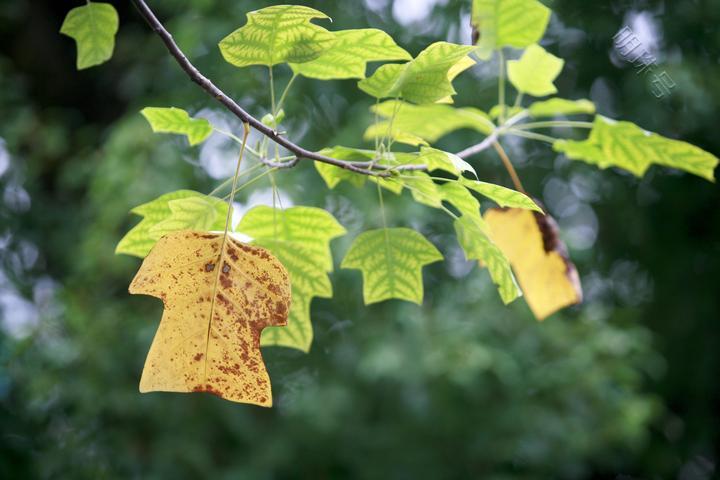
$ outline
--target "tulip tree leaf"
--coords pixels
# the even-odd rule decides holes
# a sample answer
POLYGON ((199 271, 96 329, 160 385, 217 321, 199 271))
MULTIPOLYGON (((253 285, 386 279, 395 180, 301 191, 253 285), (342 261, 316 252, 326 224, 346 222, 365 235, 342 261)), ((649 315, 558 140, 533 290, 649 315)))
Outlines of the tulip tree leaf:
POLYGON ((472 107, 456 108, 447 105, 437 104, 415 105, 399 101, 391 100, 374 106, 370 109, 385 120, 369 127, 365 133, 365 139, 372 140, 385 137, 389 132, 391 137, 400 142, 416 146, 421 145, 425 142, 433 144, 443 137, 459 129, 471 129, 488 136, 496 127, 488 115, 480 110, 472 107), (391 129, 389 119, 394 118, 391 129))
POLYGON ((209 197, 197 192, 186 190, 182 190, 166 194, 150 202, 135 208, 130 212, 143 217, 142 221, 127 233, 116 247, 116 254, 125 254, 143 258, 147 255, 158 240, 168 233, 178 230, 192 229, 209 231, 216 230, 224 230, 227 216, 228 206, 226 202, 213 197, 209 197))
POLYGON ((423 296, 422 268, 426 265, 442 260, 442 256, 435 246, 419 233, 407 228, 388 228, 364 232, 355 239, 342 263, 342 268, 361 270, 363 277, 363 294, 365 304, 371 304, 390 299, 399 299, 422 304, 423 296))
POLYGON ((489 209, 484 216, 489 229, 491 238, 509 260, 529 307, 538 320, 542 320, 563 308, 580 303, 582 299, 582 291, 577 270, 568 257, 566 248, 560 239, 557 226, 551 217, 527 210, 513 209, 489 209))
POLYGON ((334 32, 335 42, 331 48, 327 50, 314 60, 304 63, 290 65, 295 73, 310 78, 322 80, 338 79, 365 78, 366 74, 367 63, 372 61, 411 60, 411 55, 403 49, 399 47, 387 33, 376 29, 359 29, 334 32))
POLYGON ((482 223, 482 219, 480 211, 480 203, 465 186, 458 182, 447 182, 439 187, 440 192, 444 200, 457 209, 463 217, 469 218, 478 223, 482 223))
POLYGON ((524 48, 539 41, 543 37, 552 11, 537 0, 473 0, 472 22, 474 27, 480 35, 478 56, 483 59, 489 58, 493 51, 505 47, 524 48))
POLYGON ((463 184, 468 188, 492 200, 502 207, 526 209, 536 211, 541 213, 544 211, 529 197, 522 193, 502 186, 484 182, 466 179, 462 179, 463 184))
POLYGON ((115 38, 119 25, 117 10, 109 3, 88 2, 86 5, 74 8, 68 13, 61 27, 60 33, 69 36, 75 40, 77 47, 76 68, 81 70, 104 63, 112 57, 115 44, 115 38))
POLYGON ((570 159, 579 160, 596 165, 600 168, 618 167, 628 171, 639 177, 643 176, 649 167, 654 164, 683 170, 714 182, 714 171, 718 164, 718 158, 712 154, 688 143, 671 139, 649 132, 630 122, 619 122, 597 115, 589 138, 584 141, 560 140, 555 142, 554 149, 565 154, 570 159))
POLYGON ((208 120, 191 118, 186 111, 173 107, 169 108, 147 107, 140 112, 149 123, 153 131, 157 133, 168 133, 172 134, 185 135, 192 146, 199 144, 206 140, 213 133, 213 128, 208 120))
POLYGON ((443 42, 438 42, 431 45, 422 52, 413 60, 404 64, 390 64, 381 66, 372 76, 359 82, 358 87, 368 94, 379 99, 397 97, 418 104, 434 103, 452 96, 456 93, 451 81, 463 70, 455 68, 459 62, 465 70, 475 62, 470 63, 465 59, 476 47, 466 46, 443 42))
POLYGON ((565 61, 547 52, 538 45, 531 45, 525 51, 519 60, 513 60, 509 61, 507 67, 509 80, 518 91, 524 93, 534 96, 540 97, 556 93, 557 89, 553 83, 560 73, 564 65, 565 61))
POLYGON ((265 327, 286 325, 291 302, 289 275, 282 264, 265 249, 240 243, 227 235, 196 231, 182 231, 168 234, 157 243, 145 260, 130 286, 130 293, 153 296, 163 300, 164 309, 161 322, 147 357, 140 383, 140 392, 209 392, 227 400, 267 407, 272 406, 271 383, 260 351, 260 336, 265 327))
POLYGON ((335 43, 334 34, 319 26, 311 23, 311 19, 326 19, 330 17, 319 11, 305 6, 277 5, 247 13, 247 23, 223 39, 219 44, 221 52, 226 61, 238 67, 244 67, 254 65, 264 65, 270 67, 283 63, 293 63, 298 64, 312 61, 319 57, 335 43))
POLYGON ((292 304, 289 315, 288 326, 281 328, 269 328, 262 334, 262 346, 280 346, 297 349, 306 352, 310 350, 313 337, 313 330, 310 316, 311 302, 314 297, 331 298, 333 293, 328 274, 334 269, 330 243, 333 239, 345 235, 346 231, 331 214, 321 209, 306 207, 295 207, 284 210, 261 206, 252 209, 245 215, 238 226, 237 230, 253 238, 253 243, 266 248, 279 258, 289 272, 292 288, 292 304))
POLYGON ((522 294, 515 280, 508 260, 500 249, 496 246, 488 235, 487 228, 482 221, 479 221, 475 218, 464 215, 455 221, 455 229, 458 240, 468 260, 478 260, 482 266, 486 266, 493 282, 496 286, 504 303, 509 304, 522 294))
POLYGON ((414 163, 423 164, 428 167, 428 171, 441 170, 452 174, 459 177, 464 173, 471 172, 477 179, 477 174, 474 168, 467 162, 455 154, 428 147, 422 147, 417 159, 414 163))
POLYGON ((552 98, 547 100, 535 102, 528 107, 528 111, 533 118, 538 118, 560 116, 579 115, 584 114, 593 115, 596 111, 595 105, 591 101, 583 99, 579 100, 570 100, 559 98, 552 98))
MULTIPOLYGON (((315 167, 318 172, 330 189, 334 189, 337 185, 343 181, 347 181, 356 187, 361 187, 365 184, 366 176, 345 169, 321 162, 314 162, 315 167)), ((348 161, 367 162, 372 160, 375 156, 375 151, 358 149, 339 146, 323 149, 320 154, 339 160, 348 161)))

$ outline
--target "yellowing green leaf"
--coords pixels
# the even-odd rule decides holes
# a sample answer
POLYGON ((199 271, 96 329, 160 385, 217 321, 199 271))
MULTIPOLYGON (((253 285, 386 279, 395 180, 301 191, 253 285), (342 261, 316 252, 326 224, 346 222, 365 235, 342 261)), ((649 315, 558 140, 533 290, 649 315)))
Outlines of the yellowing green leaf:
POLYGON ((143 258, 147 255, 158 240, 166 234, 176 230, 194 229, 205 230, 224 230, 228 207, 226 203, 214 197, 209 197, 197 192, 186 190, 182 190, 166 194, 150 202, 135 208, 130 212, 143 217, 142 221, 128 232, 116 247, 116 254, 125 254, 143 258))
POLYGON ((243 244, 223 234, 193 231, 170 233, 158 242, 144 261, 130 287, 130 293, 149 295, 163 300, 164 308, 161 322, 147 357, 140 384, 140 392, 164 391, 169 392, 209 392, 227 400, 268 407, 272 406, 271 384, 260 350, 260 336, 265 327, 286 325, 291 302, 290 281, 284 266, 264 249, 243 244))
POLYGON ((596 110, 595 106, 591 101, 583 99, 579 100, 570 100, 559 98, 553 98, 546 100, 533 103, 528 109, 531 116, 535 118, 588 114, 594 114, 596 110))
POLYGON ((411 162, 414 163, 423 164, 428 167, 428 171, 441 170, 459 176, 466 172, 470 172, 477 178, 476 170, 467 162, 455 154, 428 147, 422 147, 420 153, 416 161, 411 162))
POLYGON ((372 107, 372 111, 384 119, 394 118, 391 130, 389 120, 379 122, 369 127, 365 133, 365 139, 372 140, 385 137, 389 133, 392 138, 399 142, 415 146, 422 145, 423 141, 433 144, 443 137, 459 129, 472 129, 486 135, 490 134, 495 127, 488 115, 480 110, 471 107, 461 108, 455 108, 447 105, 437 104, 415 105, 399 101, 391 100, 372 107))
POLYGON ((327 50, 314 60, 305 63, 291 64, 293 71, 306 77, 323 80, 336 79, 365 78, 366 74, 367 63, 374 61, 405 60, 413 59, 410 54, 398 46, 388 34, 380 30, 374 29, 358 29, 332 32, 335 38, 335 42, 331 48, 327 50))
POLYGON ((529 197, 522 193, 502 186, 484 182, 466 179, 462 179, 462 183, 468 188, 492 200, 502 207, 516 208, 532 210, 542 213, 544 211, 529 197))
POLYGON ((361 270, 363 277, 363 294, 365 304, 371 304, 390 299, 399 299, 422 304, 423 294, 422 268, 426 265, 442 260, 442 255, 428 240, 416 231, 405 228, 389 228, 365 232, 355 239, 342 263, 342 268, 361 270))
POLYGON ((212 134, 213 128, 207 119, 198 119, 190 118, 186 111, 173 107, 169 108, 147 107, 140 112, 146 118, 154 132, 159 133, 165 133, 185 135, 191 145, 196 145, 203 142, 212 134))
POLYGON ((515 88, 520 92, 539 97, 556 93, 557 89, 553 83, 560 73, 564 65, 565 61, 547 52, 538 45, 531 45, 525 51, 519 60, 512 60, 508 62, 508 78, 515 88))
POLYGON ((718 158, 710 153, 688 143, 671 139, 649 132, 630 122, 619 122, 597 115, 590 137, 584 141, 561 140, 554 143, 554 150, 565 153, 568 158, 584 161, 602 168, 617 167, 627 170, 639 177, 644 175, 648 168, 654 164, 683 170, 714 182, 714 171, 718 164, 718 158))
POLYGON ((542 320, 559 310, 582 301, 582 291, 576 267, 569 260, 565 246, 559 238, 557 227, 551 217, 526 210, 514 209, 491 209, 486 212, 485 217, 493 241, 510 261, 528 305, 538 320, 542 320))
POLYGON ((402 176, 398 178, 394 178, 387 181, 396 182, 409 189, 415 201, 421 204, 435 208, 439 208, 442 206, 443 196, 440 191, 438 186, 427 173, 419 171, 417 172, 404 172, 402 176))
MULTIPOLYGON (((321 162, 314 162, 316 169, 327 185, 329 189, 334 189, 337 185, 343 181, 347 181, 356 187, 360 187, 365 184, 366 176, 345 169, 321 162)), ((375 152, 370 150, 357 149, 340 146, 323 149, 320 154, 339 160, 347 161, 366 162, 371 161, 375 156, 375 152)))
POLYGON ((270 67, 282 63, 303 63, 317 59, 334 44, 335 38, 332 33, 317 25, 311 23, 311 19, 326 19, 330 17, 319 11, 308 7, 289 5, 277 5, 250 12, 247 16, 247 23, 223 39, 219 45, 222 54, 226 61, 238 67, 244 67, 254 65, 264 65, 270 67))
POLYGON ((370 95, 380 99, 398 97, 411 102, 419 104, 434 103, 456 93, 452 85, 452 81, 462 70, 454 67, 460 62, 464 70, 473 64, 464 59, 476 48, 444 42, 438 42, 431 45, 422 52, 413 60, 401 65, 395 64, 383 65, 370 77, 359 82, 359 88, 370 95))
POLYGON ((513 275, 509 261, 502 252, 487 235, 487 228, 482 222, 472 217, 463 216, 455 221, 455 228, 458 240, 468 260, 478 260, 482 266, 486 266, 493 282, 497 285, 502 300, 506 305, 522 295, 513 275))
POLYGON ((333 261, 330 246, 330 241, 343 235, 347 232, 330 213, 320 209, 307 207, 295 207, 285 210, 274 209, 263 206, 250 210, 243 218, 238 226, 239 231, 253 238, 253 243, 266 248, 279 258, 289 273, 292 287, 292 304, 289 315, 288 326, 281 328, 268 328, 262 335, 262 346, 280 346, 297 349, 308 352, 314 336, 310 316, 311 301, 315 297, 332 298, 332 287, 328 275, 333 269, 333 261))
POLYGON ((68 13, 59 32, 74 39, 77 46, 77 56, 76 65, 78 70, 84 69, 104 63, 112 57, 115 43, 115 36, 118 30, 119 23, 117 11, 110 3, 102 3, 88 2, 87 5, 74 8, 68 13))
POLYGON ((444 201, 446 201, 458 210, 462 216, 471 219, 479 224, 482 223, 480 211, 480 203, 465 186, 458 182, 448 182, 439 186, 439 189, 444 201))
POLYGON ((543 37, 552 12, 540 2, 536 0, 473 0, 472 23, 480 35, 478 55, 483 59, 489 58, 493 51, 506 47, 523 48, 538 42, 543 37))

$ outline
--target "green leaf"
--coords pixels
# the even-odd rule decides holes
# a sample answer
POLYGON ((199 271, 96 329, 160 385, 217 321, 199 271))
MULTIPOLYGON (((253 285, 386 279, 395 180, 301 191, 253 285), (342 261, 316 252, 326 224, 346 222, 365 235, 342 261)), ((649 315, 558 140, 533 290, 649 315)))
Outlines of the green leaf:
POLYGON ((595 106, 591 101, 583 99, 577 100, 570 100, 559 98, 552 98, 547 100, 535 102, 529 106, 528 111, 533 118, 538 118, 560 116, 578 115, 585 114, 594 114, 596 110, 595 106))
POLYGON ((304 63, 317 59, 335 43, 335 36, 325 29, 312 23, 312 19, 326 19, 330 17, 319 11, 308 7, 288 5, 277 5, 247 13, 247 23, 223 39, 219 44, 221 52, 226 61, 238 67, 244 67, 254 65, 264 65, 270 67, 283 63, 304 63))
POLYGON ((76 63, 78 71, 84 69, 104 63, 112 57, 115 43, 115 36, 118 30, 119 23, 117 11, 111 4, 88 2, 87 5, 74 8, 67 14, 61 27, 60 33, 69 36, 75 40, 77 47, 77 58, 76 63))
POLYGON ((261 340, 262 346, 283 346, 308 352, 312 343, 313 331, 310 316, 312 298, 331 298, 333 293, 328 273, 333 271, 333 261, 330 244, 333 239, 345 235, 346 231, 331 214, 321 209, 306 207, 294 207, 284 210, 261 206, 252 209, 245 215, 238 226, 237 230, 253 238, 253 243, 268 249, 278 258, 288 271, 291 280, 292 302, 287 326, 282 328, 271 327, 264 330, 261 340))
POLYGON ((355 239, 340 267, 361 270, 364 279, 363 292, 365 304, 371 304, 390 299, 399 299, 422 304, 423 296, 422 268, 426 265, 442 260, 442 255, 426 238, 416 231, 406 228, 391 228, 368 231, 360 235, 355 239))
POLYGON ((473 0, 472 23, 480 35, 478 56, 483 59, 489 58, 493 51, 506 47, 523 48, 540 41, 544 34, 552 11, 537 0, 473 0))
POLYGON ((458 240, 468 260, 478 260, 482 265, 486 266, 493 282, 497 285, 501 297, 504 303, 508 304, 522 295, 521 291, 516 282, 509 262, 503 253, 492 241, 487 233, 487 228, 483 221, 479 222, 473 217, 463 216, 455 221, 455 228, 458 240))
POLYGON ((411 162, 413 163, 424 164, 428 166, 428 171, 441 170, 452 174, 459 177, 466 172, 471 172, 477 179, 477 174, 474 168, 467 162, 455 154, 428 147, 422 147, 420 153, 416 161, 411 162))
POLYGON ((639 177, 643 176, 649 167, 654 164, 683 170, 714 182, 714 171, 718 164, 718 158, 712 154, 688 143, 671 139, 649 132, 630 122, 619 122, 597 115, 590 137, 584 141, 561 140, 554 143, 554 149, 565 154, 570 159, 581 160, 604 169, 612 166, 624 169, 639 177))
MULTIPOLYGON (((505 105, 504 112, 506 118, 514 117, 516 115, 524 111, 523 107, 515 106, 505 105)), ((503 105, 495 105, 490 109, 489 114, 490 118, 494 119, 498 119, 503 111, 503 105)))
POLYGON ((435 208, 442 208, 443 196, 438 186, 427 173, 419 171, 415 172, 410 172, 404 172, 400 178, 395 178, 387 180, 389 182, 397 182, 401 185, 400 192, 404 186, 409 189, 415 201, 421 204, 435 208))
POLYGON ((444 201, 449 203, 459 211, 462 216, 469 218, 478 223, 482 223, 482 217, 480 211, 480 203, 465 186, 458 182, 448 182, 438 187, 444 201))
POLYGON ((519 60, 512 60, 508 62, 508 78, 515 88, 520 92, 539 97, 556 93, 557 89, 553 83, 560 73, 564 65, 565 61, 547 52, 538 45, 531 45, 525 51, 519 60))
POLYGON ((517 208, 531 210, 543 213, 543 210, 529 197, 523 193, 498 185, 484 182, 471 180, 462 178, 461 181, 466 187, 492 200, 502 207, 511 208, 517 208))
POLYGON ((411 55, 406 51, 398 46, 388 34, 380 30, 374 29, 359 29, 332 32, 335 38, 335 42, 332 47, 314 60, 299 64, 290 64, 295 73, 307 77, 321 80, 357 78, 362 79, 366 77, 367 62, 375 61, 408 60, 412 59, 411 55))
POLYGON ((193 229, 210 231, 215 230, 224 230, 228 208, 227 203, 213 197, 209 197, 200 193, 188 190, 181 190, 166 194, 150 202, 135 208, 130 212, 143 217, 142 221, 128 232, 116 247, 116 254, 125 254, 145 258, 158 240, 168 233, 178 230, 193 229))
MULTIPOLYGON (((318 172, 330 189, 334 189, 341 182, 346 181, 357 187, 361 187, 365 184, 366 176, 345 169, 321 162, 314 162, 315 167, 318 172)), ((375 152, 370 150, 355 149, 341 146, 337 146, 324 149, 318 153, 339 160, 364 162, 371 161, 375 156, 375 152)))
POLYGON ((399 101, 391 100, 374 106, 370 109, 379 116, 385 119, 395 118, 392 123, 392 131, 390 131, 390 120, 382 121, 369 127, 363 136, 368 140, 385 137, 389 133, 396 141, 416 146, 421 145, 425 142, 432 144, 436 143, 439 139, 459 129, 472 129, 488 136, 496 127, 487 114, 478 109, 470 107, 458 108, 440 104, 415 105, 399 101))
POLYGON ((452 80, 465 69, 469 68, 475 62, 469 62, 467 57, 476 47, 466 46, 443 42, 438 42, 431 45, 422 52, 413 60, 402 65, 396 64, 383 65, 370 77, 359 82, 359 88, 370 95, 380 99, 385 98, 400 98, 418 104, 434 103, 440 101, 444 101, 456 93, 452 85, 452 80), (459 63, 462 68, 455 68, 459 63))
POLYGON ((192 146, 196 145, 203 142, 212 134, 213 128, 207 119, 197 119, 191 118, 186 111, 173 107, 169 108, 147 107, 140 112, 146 118, 154 132, 159 133, 165 133, 185 135, 192 146))

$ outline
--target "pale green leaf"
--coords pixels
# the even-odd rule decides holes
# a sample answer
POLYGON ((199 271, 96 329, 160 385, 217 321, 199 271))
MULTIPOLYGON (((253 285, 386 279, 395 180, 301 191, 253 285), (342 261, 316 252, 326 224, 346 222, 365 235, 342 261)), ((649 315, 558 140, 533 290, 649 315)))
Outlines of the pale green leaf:
MULTIPOLYGON (((506 118, 512 117, 524 111, 523 107, 504 105, 504 114, 506 118)), ((489 114, 490 119, 498 119, 503 111, 503 105, 495 105, 490 109, 489 114)))
POLYGON ((473 0, 472 24, 480 34, 478 55, 483 59, 489 58, 493 51, 506 47, 523 48, 540 41, 544 34, 550 18, 551 10, 536 0, 473 0))
POLYGON ((519 60, 513 60, 509 61, 507 67, 509 80, 518 91, 524 93, 534 96, 540 97, 556 93, 557 89, 553 83, 560 73, 564 65, 565 61, 547 52, 540 46, 535 44, 528 47, 519 60))
POLYGON ((422 52, 413 60, 404 64, 393 64, 383 65, 370 77, 359 82, 359 88, 370 95, 380 99, 385 98, 400 98, 418 104, 434 103, 443 100, 456 94, 451 81, 464 69, 469 68, 472 64, 466 58, 476 47, 466 46, 443 42, 438 42, 431 45, 422 52), (456 68, 457 64, 461 64, 461 69, 456 68))
MULTIPOLYGON (((366 176, 345 169, 321 162, 314 162, 316 169, 327 185, 329 189, 334 189, 340 182, 347 181, 356 187, 361 187, 365 184, 366 176)), ((341 146, 337 146, 324 149, 317 153, 339 160, 348 161, 367 162, 372 160, 375 156, 375 152, 370 150, 355 149, 341 146)))
POLYGON ((444 200, 450 204, 458 210, 462 216, 470 218, 479 224, 482 223, 482 219, 480 209, 480 203, 465 186, 458 182, 448 182, 438 187, 444 200))
POLYGON ((173 107, 169 108, 147 107, 140 112, 146 118, 154 132, 159 133, 165 133, 185 135, 191 145, 196 145, 203 142, 212 134, 213 128, 208 120, 191 118, 186 111, 173 107))
POLYGON ((478 222, 474 217, 463 216, 455 221, 455 228, 458 240, 468 260, 478 260, 482 265, 486 266, 493 282, 497 285, 502 300, 506 305, 522 295, 521 291, 516 282, 509 262, 500 249, 495 245, 487 234, 487 229, 482 220, 478 222))
POLYGON ((88 2, 87 5, 74 8, 68 13, 61 27, 60 33, 69 36, 75 40, 77 47, 77 56, 76 65, 78 70, 84 69, 104 63, 112 57, 115 43, 115 36, 118 30, 119 22, 116 9, 110 3, 102 3, 88 2))
POLYGON ((528 107, 529 114, 535 118, 588 114, 590 115, 594 114, 596 110, 595 106, 591 101, 583 99, 577 100, 570 100, 559 98, 552 98, 547 100, 535 102, 528 107))
POLYGON ((433 144, 443 137, 459 129, 472 129, 486 135, 490 134, 495 126, 487 114, 478 109, 470 107, 458 108, 440 104, 415 105, 399 101, 391 100, 371 107, 372 111, 385 120, 371 126, 365 133, 365 139, 372 140, 390 135, 393 139, 399 142, 416 146, 422 145, 423 141, 433 144), (389 119, 394 118, 391 128, 389 119))
POLYGON ((590 137, 584 141, 575 141, 563 140, 555 142, 554 149, 559 152, 565 153, 568 158, 584 161, 602 168, 617 167, 627 170, 639 177, 643 176, 649 167, 654 164, 683 170, 714 182, 714 171, 718 164, 718 158, 714 155, 686 142, 671 139, 649 132, 630 122, 619 122, 597 115, 590 137))
POLYGON ((401 185, 400 192, 404 186, 410 191, 415 201, 421 204, 435 208, 442 208, 443 196, 438 186, 427 173, 421 171, 411 172, 403 172, 402 176, 387 180, 387 182, 396 182, 401 185))
POLYGON ((543 214, 543 210, 529 197, 523 193, 499 185, 478 181, 466 179, 460 179, 466 187, 490 199, 502 207, 511 208, 517 208, 537 211, 543 214))
POLYGON ((295 207, 283 210, 262 206, 250 210, 243 218, 238 226, 237 230, 253 238, 253 243, 268 249, 280 260, 290 274, 292 293, 292 299, 288 325, 282 328, 270 327, 264 331, 261 340, 262 346, 282 346, 308 352, 312 343, 313 331, 310 316, 312 298, 332 298, 332 287, 328 275, 333 269, 333 262, 330 244, 332 240, 345 234, 346 231, 331 214, 321 209, 306 207, 295 207))
POLYGON ((305 6, 277 5, 247 13, 247 23, 223 39, 219 45, 222 54, 226 61, 238 67, 244 67, 254 65, 264 65, 270 67, 283 63, 303 63, 317 59, 336 42, 333 34, 320 26, 311 23, 311 19, 326 19, 330 17, 319 11, 305 6))
POLYGON ((455 154, 428 147, 423 147, 416 161, 411 163, 415 163, 427 165, 428 171, 441 170, 452 174, 459 177, 466 172, 471 172, 477 179, 477 174, 474 168, 467 162, 455 154))
POLYGON ((349 79, 353 78, 362 79, 366 77, 367 63, 375 61, 406 60, 412 59, 411 55, 396 44, 388 34, 380 30, 374 29, 359 29, 332 32, 335 38, 335 42, 332 47, 314 60, 299 64, 290 64, 295 73, 311 78, 323 80, 336 79, 349 79))
POLYGON ((144 258, 161 237, 173 230, 195 229, 210 230, 224 230, 228 208, 227 203, 213 197, 209 197, 197 192, 186 190, 181 190, 166 194, 150 202, 135 208, 130 212, 143 217, 142 221, 129 231, 119 243, 116 249, 116 253, 130 255, 144 258))
POLYGON ((342 263, 342 268, 361 270, 363 277, 363 294, 365 304, 371 304, 390 299, 399 299, 422 304, 423 296, 422 268, 426 265, 442 260, 442 254, 426 238, 416 231, 406 228, 392 228, 368 231, 360 235, 355 239, 342 263))

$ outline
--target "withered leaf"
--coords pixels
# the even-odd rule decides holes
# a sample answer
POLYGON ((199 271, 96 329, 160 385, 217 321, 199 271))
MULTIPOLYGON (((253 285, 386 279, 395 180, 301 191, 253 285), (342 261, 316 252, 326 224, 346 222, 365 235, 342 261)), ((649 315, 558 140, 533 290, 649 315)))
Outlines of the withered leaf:
POLYGON ((271 384, 260 350, 260 334, 265 327, 286 325, 291 299, 289 276, 282 264, 265 249, 238 242, 229 235, 192 231, 178 231, 164 236, 150 252, 130 286, 130 293, 149 295, 163 300, 164 310, 161 322, 147 357, 140 384, 140 392, 162 391, 173 392, 209 392, 228 400, 268 407, 272 406, 271 384))
POLYGON ((492 239, 509 260, 528 304, 533 313, 538 320, 543 320, 559 310, 582 301, 582 291, 577 270, 573 263, 569 260, 566 247, 560 238, 556 222, 551 216, 524 209, 489 209, 484 216, 490 230, 492 239))

